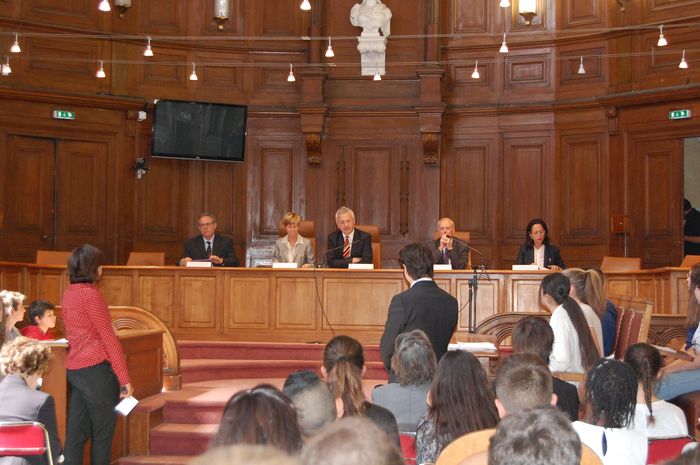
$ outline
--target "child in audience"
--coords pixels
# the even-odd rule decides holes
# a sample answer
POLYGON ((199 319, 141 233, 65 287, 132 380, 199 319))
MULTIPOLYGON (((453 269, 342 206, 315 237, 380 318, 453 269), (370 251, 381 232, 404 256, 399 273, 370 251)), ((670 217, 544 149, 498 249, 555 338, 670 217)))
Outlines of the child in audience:
POLYGON ((688 434, 688 430, 685 415, 679 407, 657 398, 653 391, 653 387, 661 368, 661 355, 657 349, 647 343, 637 343, 628 348, 625 355, 625 361, 634 369, 639 385, 637 392, 637 402, 635 414, 632 425, 632 429, 645 433, 648 438, 680 436, 688 434))
POLYGON ((590 285, 592 274, 580 268, 569 268, 561 272, 571 281, 570 295, 579 305, 585 317, 597 348, 599 354, 602 354, 603 340, 603 336, 601 318, 591 306, 584 302, 586 294, 586 287, 590 285))
POLYGON ((607 299, 605 288, 605 277, 601 270, 597 268, 590 268, 586 270, 587 276, 585 287, 585 294, 581 297, 582 301, 590 305, 600 318, 602 326, 603 348, 603 355, 607 356, 613 353, 617 334, 616 322, 617 318, 617 308, 611 301, 607 299))
POLYGON ((6 344, 11 342, 21 335, 19 330, 14 326, 24 318, 25 310, 23 303, 26 297, 22 294, 18 292, 6 290, 0 291, 0 305, 2 308, 2 314, 0 320, 0 348, 6 344))
POLYGON ((47 301, 41 300, 35 300, 27 307, 30 324, 21 329, 21 333, 23 336, 38 340, 50 340, 55 339, 47 332, 56 326, 56 317, 54 313, 54 305, 47 301))

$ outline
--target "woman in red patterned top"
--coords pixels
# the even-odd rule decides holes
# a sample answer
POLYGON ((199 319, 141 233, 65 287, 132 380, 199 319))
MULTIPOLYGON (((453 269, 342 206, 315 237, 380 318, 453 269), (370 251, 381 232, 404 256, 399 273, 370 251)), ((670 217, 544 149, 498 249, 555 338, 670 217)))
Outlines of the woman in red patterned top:
POLYGON ((91 245, 85 244, 73 250, 68 260, 68 270, 71 284, 65 292, 62 301, 62 315, 65 325, 69 348, 66 363, 67 379, 71 389, 64 454, 66 465, 82 465, 85 441, 91 440, 91 465, 109 465, 112 439, 116 422, 115 407, 121 398, 132 395, 132 389, 122 348, 113 328, 107 304, 96 283, 102 273, 103 253, 91 245))

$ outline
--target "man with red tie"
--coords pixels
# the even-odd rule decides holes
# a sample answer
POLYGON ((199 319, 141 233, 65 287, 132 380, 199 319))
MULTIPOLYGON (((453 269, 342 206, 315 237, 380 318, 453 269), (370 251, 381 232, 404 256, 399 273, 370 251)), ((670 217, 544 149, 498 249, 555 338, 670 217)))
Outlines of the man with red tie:
POLYGON ((353 211, 347 207, 343 206, 336 211, 335 218, 338 230, 332 233, 328 236, 327 261, 329 267, 334 268, 347 268, 350 263, 361 263, 372 264, 373 258, 371 240, 370 234, 355 228, 355 216, 353 211))

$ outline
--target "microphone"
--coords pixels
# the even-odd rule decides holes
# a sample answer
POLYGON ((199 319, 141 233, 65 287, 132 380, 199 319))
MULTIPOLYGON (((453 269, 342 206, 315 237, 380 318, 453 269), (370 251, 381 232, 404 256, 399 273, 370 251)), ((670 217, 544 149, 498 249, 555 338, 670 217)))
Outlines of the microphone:
MULTIPOLYGON (((324 259, 327 261, 329 253, 336 252, 336 251, 341 250, 345 247, 344 243, 343 245, 332 248, 327 250, 324 254, 324 259)), ((366 240, 366 237, 361 237, 358 239, 354 240, 351 242, 349 244, 352 249, 353 244, 357 244, 366 240)))
MULTIPOLYGON (((485 270, 484 257, 483 253, 465 242, 457 238, 450 235, 447 235, 447 237, 456 242, 463 245, 468 248, 468 250, 474 251, 475 252, 480 255, 482 264, 478 268, 482 269, 480 270, 485 270)), ((476 266, 474 269, 477 270, 476 266)))

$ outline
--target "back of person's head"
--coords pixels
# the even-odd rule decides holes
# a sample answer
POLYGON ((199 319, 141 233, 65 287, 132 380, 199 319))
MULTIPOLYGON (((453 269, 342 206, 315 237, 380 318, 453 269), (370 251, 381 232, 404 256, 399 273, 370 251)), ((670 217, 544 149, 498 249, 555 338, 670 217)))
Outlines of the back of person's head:
POLYGON ((568 268, 560 272, 569 279, 571 287, 574 289, 576 296, 580 301, 582 298, 585 294, 585 285, 586 275, 585 271, 581 268, 568 268))
POLYGON ((434 427, 438 441, 438 450, 440 450, 455 438, 473 431, 495 427, 498 421, 498 414, 495 405, 493 392, 484 370, 477 358, 471 353, 463 351, 449 351, 440 359, 429 395, 428 419, 433 422, 434 427))
POLYGON ((305 465, 404 465, 399 451, 383 430, 364 417, 347 417, 333 423, 307 443, 301 453, 301 462, 305 465))
POLYGON ((541 318, 529 316, 522 319, 515 325, 512 335, 512 344, 514 353, 531 353, 539 355, 545 363, 549 362, 554 340, 554 334, 552 329, 548 322, 541 318))
POLYGON ((686 198, 684 198, 683 208, 685 212, 689 210, 692 209, 692 205, 690 201, 686 198))
POLYGON ((624 361, 633 369, 638 382, 643 387, 645 398, 645 402, 649 411, 648 423, 653 425, 655 421, 653 414, 652 400, 653 387, 655 383, 662 365, 662 361, 661 356, 658 350, 650 344, 642 343, 637 343, 629 346, 625 354, 624 361))
POLYGON ((337 411, 334 397, 328 385, 314 372, 310 370, 300 370, 291 374, 286 378, 282 392, 287 395, 296 407, 299 426, 303 435, 307 437, 312 437, 337 418, 337 411))
POLYGON ((565 310, 577 333, 583 366, 587 370, 593 365, 600 355, 596 346, 591 332, 582 310, 576 301, 568 294, 571 287, 570 280, 561 272, 549 274, 543 278, 540 287, 540 300, 545 295, 549 296, 559 305, 565 310))
POLYGON ((362 377, 365 361, 363 348, 360 342, 350 336, 340 335, 331 339, 327 344, 324 351, 324 368, 327 379, 335 398, 342 400, 344 409, 343 415, 353 415, 362 414, 365 409, 364 404, 365 400, 362 382, 362 377))
POLYGON ((100 250, 89 244, 84 244, 74 249, 68 259, 67 266, 71 284, 84 283, 95 283, 99 278, 99 268, 103 265, 104 259, 104 255, 100 250))
POLYGON ((43 318, 47 310, 51 310, 54 309, 54 305, 48 301, 42 300, 35 300, 28 305, 27 311, 30 323, 34 325, 38 325, 37 320, 43 318))
POLYGON ((274 386, 267 384, 261 384, 253 388, 238 392, 230 398, 223 412, 219 429, 212 442, 211 447, 235 444, 268 444, 274 446, 291 454, 298 452, 303 444, 298 424, 296 410, 290 399, 274 386))
POLYGON ((403 247, 399 252, 399 262, 400 266, 405 266, 407 274, 414 280, 425 277, 433 277, 433 256, 432 251, 423 244, 416 243, 412 243, 403 247))
POLYGON ((213 448, 191 461, 189 465, 300 465, 298 459, 289 455, 275 446, 263 445, 236 444, 213 448))
POLYGON ((400 334, 396 337, 394 354, 391 359, 391 367, 399 382, 402 386, 423 384, 431 382, 435 373, 436 367, 436 358, 429 339, 423 331, 419 330, 414 330, 409 332, 400 334))
POLYGON ((0 315, 0 348, 5 344, 5 339, 7 328, 12 324, 11 317, 12 313, 17 310, 19 306, 26 298, 23 294, 15 291, 3 290, 0 293, 0 303, 2 306, 2 311, 0 315))
POLYGON ((581 298, 581 300, 591 306, 601 319, 601 321, 605 313, 607 302, 607 297, 605 287, 605 278, 603 272, 598 268, 593 267, 586 270, 586 277, 584 294, 581 298))
POLYGON ((48 369, 51 356, 51 349, 50 347, 35 340, 25 337, 19 337, 9 343, 4 345, 0 353, 0 373, 7 374, 15 374, 27 376, 37 374, 41 375, 48 369))
POLYGON ((700 263, 696 263, 691 268, 689 274, 689 296, 687 316, 686 323, 686 327, 691 328, 696 328, 700 323, 700 303, 695 297, 694 292, 696 288, 700 288, 700 263))
POLYGON ((628 427, 635 415, 636 399, 638 384, 634 371, 629 365, 623 362, 601 358, 587 374, 585 385, 586 419, 588 423, 609 428, 624 428, 628 427))
POLYGON ((512 355, 505 360, 497 372, 495 387, 497 402, 501 404, 503 412, 499 411, 502 418, 504 413, 509 415, 516 412, 537 407, 551 405, 553 395, 552 380, 552 375, 547 365, 537 354, 522 353, 512 355))
POLYGON ((581 457, 581 443, 579 437, 566 415, 554 407, 545 406, 519 412, 509 415, 500 421, 495 434, 491 437, 488 452, 488 465, 578 465, 581 457))

